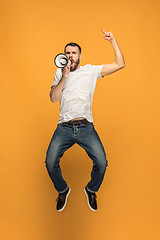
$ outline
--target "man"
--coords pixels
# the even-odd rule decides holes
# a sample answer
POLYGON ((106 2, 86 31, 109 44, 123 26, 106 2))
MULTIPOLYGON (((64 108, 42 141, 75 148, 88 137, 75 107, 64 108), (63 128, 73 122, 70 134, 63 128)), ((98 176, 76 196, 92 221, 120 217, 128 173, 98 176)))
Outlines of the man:
POLYGON ((54 81, 51 87, 50 98, 53 103, 60 101, 60 116, 57 127, 50 142, 46 156, 46 166, 50 177, 59 195, 58 195, 56 208, 58 212, 62 211, 65 208, 71 189, 67 184, 62 175, 61 169, 59 164, 64 152, 76 143, 80 146, 85 149, 88 155, 93 160, 93 165, 90 182, 85 186, 84 191, 86 195, 89 208, 93 211, 97 210, 96 192, 98 191, 102 183, 108 162, 106 158, 105 151, 97 132, 94 127, 91 106, 92 108, 92 101, 97 79, 98 79, 114 72, 124 67, 125 65, 124 59, 115 38, 111 32, 106 32, 102 30, 104 34, 104 39, 111 42, 115 53, 115 62, 102 65, 92 65, 88 64, 84 66, 80 66, 81 52, 81 47, 75 43, 70 43, 66 45, 64 51, 71 63, 70 66, 63 67, 62 69, 58 68, 55 73, 54 81))

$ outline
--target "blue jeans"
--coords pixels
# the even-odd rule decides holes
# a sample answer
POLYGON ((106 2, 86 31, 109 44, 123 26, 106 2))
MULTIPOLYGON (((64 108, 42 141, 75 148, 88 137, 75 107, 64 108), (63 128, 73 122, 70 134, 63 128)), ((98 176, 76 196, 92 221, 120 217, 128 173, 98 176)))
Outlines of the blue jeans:
POLYGON ((46 155, 46 162, 45 160, 47 170, 56 190, 60 193, 64 192, 69 188, 66 182, 63 178, 60 166, 60 158, 63 156, 64 152, 76 143, 83 148, 84 148, 88 155, 93 161, 93 166, 91 174, 91 179, 87 186, 88 191, 93 192, 97 192, 101 185, 103 180, 106 169, 108 165, 108 160, 107 162, 105 151, 102 144, 97 132, 96 133, 93 123, 89 123, 72 125, 65 123, 59 123, 53 135, 48 148, 46 155))

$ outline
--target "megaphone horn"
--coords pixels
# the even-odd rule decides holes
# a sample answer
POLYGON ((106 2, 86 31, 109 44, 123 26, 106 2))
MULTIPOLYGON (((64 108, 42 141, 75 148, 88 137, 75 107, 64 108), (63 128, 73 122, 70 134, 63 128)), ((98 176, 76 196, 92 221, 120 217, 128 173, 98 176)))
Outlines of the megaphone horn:
POLYGON ((57 57, 54 58, 54 62, 57 67, 60 68, 66 67, 66 66, 71 64, 70 60, 68 58, 65 54, 61 53, 55 56, 57 57))

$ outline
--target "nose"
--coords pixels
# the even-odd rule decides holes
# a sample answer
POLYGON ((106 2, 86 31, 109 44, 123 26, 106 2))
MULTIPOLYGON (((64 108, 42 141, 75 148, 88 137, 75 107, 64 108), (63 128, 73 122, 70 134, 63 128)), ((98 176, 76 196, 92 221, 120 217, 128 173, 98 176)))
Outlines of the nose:
POLYGON ((70 60, 71 58, 72 60, 73 56, 70 52, 69 57, 70 60))

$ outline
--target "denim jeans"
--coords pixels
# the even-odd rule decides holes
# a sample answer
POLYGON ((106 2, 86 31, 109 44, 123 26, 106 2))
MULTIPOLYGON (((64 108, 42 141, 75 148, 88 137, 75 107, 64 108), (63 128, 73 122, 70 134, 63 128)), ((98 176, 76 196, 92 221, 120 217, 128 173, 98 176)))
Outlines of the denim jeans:
POLYGON ((62 175, 62 172, 60 166, 60 158, 63 156, 64 152, 76 143, 83 148, 84 148, 88 155, 93 161, 93 165, 91 173, 91 179, 87 186, 88 191, 93 192, 97 192, 101 185, 103 180, 106 169, 108 165, 108 160, 107 162, 105 151, 97 132, 96 133, 93 123, 89 123, 83 124, 77 124, 73 125, 65 123, 59 123, 53 135, 48 148, 46 155, 46 159, 45 161, 47 170, 56 190, 60 193, 65 192, 68 188, 68 186, 62 175))

